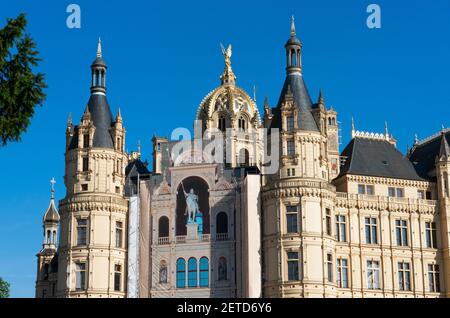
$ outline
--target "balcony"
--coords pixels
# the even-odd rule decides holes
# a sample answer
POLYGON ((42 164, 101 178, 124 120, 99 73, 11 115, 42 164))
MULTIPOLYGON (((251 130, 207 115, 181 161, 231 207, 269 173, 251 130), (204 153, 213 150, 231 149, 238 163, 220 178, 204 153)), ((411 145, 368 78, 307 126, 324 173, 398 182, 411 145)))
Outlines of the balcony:
POLYGON ((217 233, 216 236, 216 241, 228 241, 228 233, 217 233))
POLYGON ((158 245, 168 245, 170 244, 170 240, 169 237, 161 237, 159 238, 158 239, 158 245))

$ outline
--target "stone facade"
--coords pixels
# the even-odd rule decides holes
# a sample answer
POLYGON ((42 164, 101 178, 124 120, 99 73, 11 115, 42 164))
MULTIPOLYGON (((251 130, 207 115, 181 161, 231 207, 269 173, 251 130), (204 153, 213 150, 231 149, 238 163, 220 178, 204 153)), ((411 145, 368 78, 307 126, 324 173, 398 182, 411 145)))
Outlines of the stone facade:
POLYGON ((194 122, 201 121, 201 135, 185 142, 190 146, 208 141, 215 132, 227 132, 219 151, 225 153, 226 162, 218 162, 205 144, 173 154, 178 144, 165 137, 153 136, 153 172, 140 159, 140 150, 129 155, 125 151, 125 132, 120 114, 113 120, 106 100, 105 67, 99 44, 97 57, 92 66, 91 98, 79 125, 68 124, 65 183, 68 194, 59 203, 59 213, 52 202, 44 218, 44 245, 38 256, 36 297, 316 297, 410 297, 450 297, 450 146, 450 130, 446 130, 421 142, 417 140, 405 157, 396 148, 396 142, 386 126, 383 134, 356 131, 352 122, 352 139, 340 154, 340 131, 337 111, 326 105, 323 92, 312 102, 304 81, 301 44, 292 21, 290 37, 286 43, 286 77, 277 105, 270 108, 268 98, 264 103, 264 117, 260 118, 256 101, 236 85, 236 77, 231 67, 231 47, 223 50, 225 65, 220 84, 202 100, 194 122), (279 153, 279 167, 275 173, 266 173, 264 136, 260 128, 267 128, 271 137, 276 136, 279 149, 271 138, 268 147, 271 153, 279 153), (199 206, 193 216, 187 202, 192 194, 199 206), (59 224, 59 245, 56 239, 59 224))

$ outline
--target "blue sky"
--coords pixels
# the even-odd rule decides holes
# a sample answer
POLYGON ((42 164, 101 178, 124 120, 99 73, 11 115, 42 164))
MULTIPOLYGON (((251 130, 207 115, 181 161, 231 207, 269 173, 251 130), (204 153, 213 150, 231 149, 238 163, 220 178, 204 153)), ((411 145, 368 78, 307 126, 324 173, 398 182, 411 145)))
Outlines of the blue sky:
POLYGON ((398 148, 405 153, 407 143, 412 144, 415 132, 421 139, 438 131, 442 125, 450 126, 450 78, 450 2, 446 0, 422 1, 414 0, 364 1, 360 0, 230 1, 72 1, 81 7, 81 29, 67 29, 66 24, 68 1, 31 0, 13 1, 0 0, 0 28, 8 18, 25 12, 29 21, 28 31, 36 41, 42 58, 39 70, 45 73, 48 85, 46 102, 42 108, 38 108, 30 126, 20 142, 0 148, 0 165, 2 169, 0 180, 0 275, 11 283, 13 297, 33 297, 36 269, 36 254, 42 246, 42 217, 49 203, 51 176, 57 178, 56 194, 59 199, 66 195, 63 183, 64 167, 65 131, 68 113, 72 112, 74 121, 78 123, 89 97, 90 65, 95 57, 98 35, 102 38, 104 58, 109 66, 107 78, 108 99, 114 114, 120 104, 127 132, 127 150, 134 150, 141 139, 143 156, 151 160, 151 139, 153 135, 169 135, 174 127, 191 127, 198 105, 206 94, 218 85, 223 66, 219 43, 233 43, 232 65, 237 78, 237 84, 252 94, 252 86, 257 85, 257 100, 260 108, 265 95, 272 106, 277 102, 285 74, 284 44, 289 36, 291 15, 295 15, 298 36, 303 43, 303 67, 305 79, 313 99, 317 98, 319 90, 323 88, 327 106, 334 106, 342 126, 343 147, 349 141, 351 116, 354 116, 357 129, 383 133, 385 119, 389 124, 390 130, 398 140, 398 148), (371 2, 381 5, 382 28, 374 30, 366 28, 366 8, 371 2))

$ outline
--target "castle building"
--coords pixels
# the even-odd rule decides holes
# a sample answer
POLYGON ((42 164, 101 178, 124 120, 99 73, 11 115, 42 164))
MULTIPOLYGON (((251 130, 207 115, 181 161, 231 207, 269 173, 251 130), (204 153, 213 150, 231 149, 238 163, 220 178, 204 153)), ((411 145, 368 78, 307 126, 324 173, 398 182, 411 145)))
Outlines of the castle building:
POLYGON ((141 158, 141 151, 125 153, 125 131, 119 109, 114 120, 106 98, 106 67, 99 42, 97 57, 92 65, 91 95, 80 123, 75 126, 69 118, 66 134, 66 196, 55 207, 53 186, 50 205, 44 216, 44 245, 38 256, 36 297, 218 297, 222 298, 249 297, 340 297, 345 298, 388 297, 450 297, 450 203, 449 199, 450 151, 450 130, 444 130, 422 141, 417 140, 405 156, 396 148, 396 141, 386 126, 383 134, 357 131, 352 121, 352 140, 339 152, 340 130, 336 110, 327 106, 322 90, 315 103, 309 94, 303 74, 302 47, 292 18, 290 35, 285 45, 286 61, 286 76, 276 107, 270 107, 266 97, 262 119, 255 100, 239 87, 231 63, 232 47, 222 48, 225 64, 219 86, 211 91, 201 102, 194 120, 194 137, 180 141, 153 135, 152 172, 141 158), (268 165, 278 162, 276 172, 269 172, 268 165), (270 164, 267 160, 268 151, 272 155, 270 164))

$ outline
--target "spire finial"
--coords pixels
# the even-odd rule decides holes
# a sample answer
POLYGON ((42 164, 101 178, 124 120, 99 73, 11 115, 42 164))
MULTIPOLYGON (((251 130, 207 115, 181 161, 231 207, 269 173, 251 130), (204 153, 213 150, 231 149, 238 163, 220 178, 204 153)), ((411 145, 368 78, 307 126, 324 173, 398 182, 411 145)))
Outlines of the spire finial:
POLYGON ((352 115, 351 122, 351 137, 354 138, 356 136, 355 125, 353 116, 352 115))
POLYGON ((323 105, 324 105, 323 89, 320 89, 318 101, 318 104, 323 105))
POLYGON ((445 131, 445 127, 444 124, 441 124, 441 132, 444 132, 445 131))
POLYGON ((54 185, 56 182, 53 176, 50 182, 51 184, 51 199, 54 200, 54 191, 55 193, 54 185))
POLYGON ((417 132, 414 137, 414 145, 418 145, 419 144, 419 140, 417 132))
POLYGON ((253 85, 253 99, 256 104, 256 85, 253 85))
POLYGON ((388 125, 387 121, 385 121, 385 136, 387 140, 389 140, 388 125))
POLYGON ((141 151, 141 143, 139 139, 138 142, 138 153, 140 157, 141 151))
POLYGON ((291 36, 294 37, 296 36, 295 24, 295 20, 294 15, 292 15, 291 20, 291 36))
POLYGON ((97 57, 102 57, 102 50, 101 43, 101 39, 99 36, 98 42, 97 57))
POLYGON ((73 113, 69 112, 68 117, 68 125, 72 125, 72 114, 73 113))

